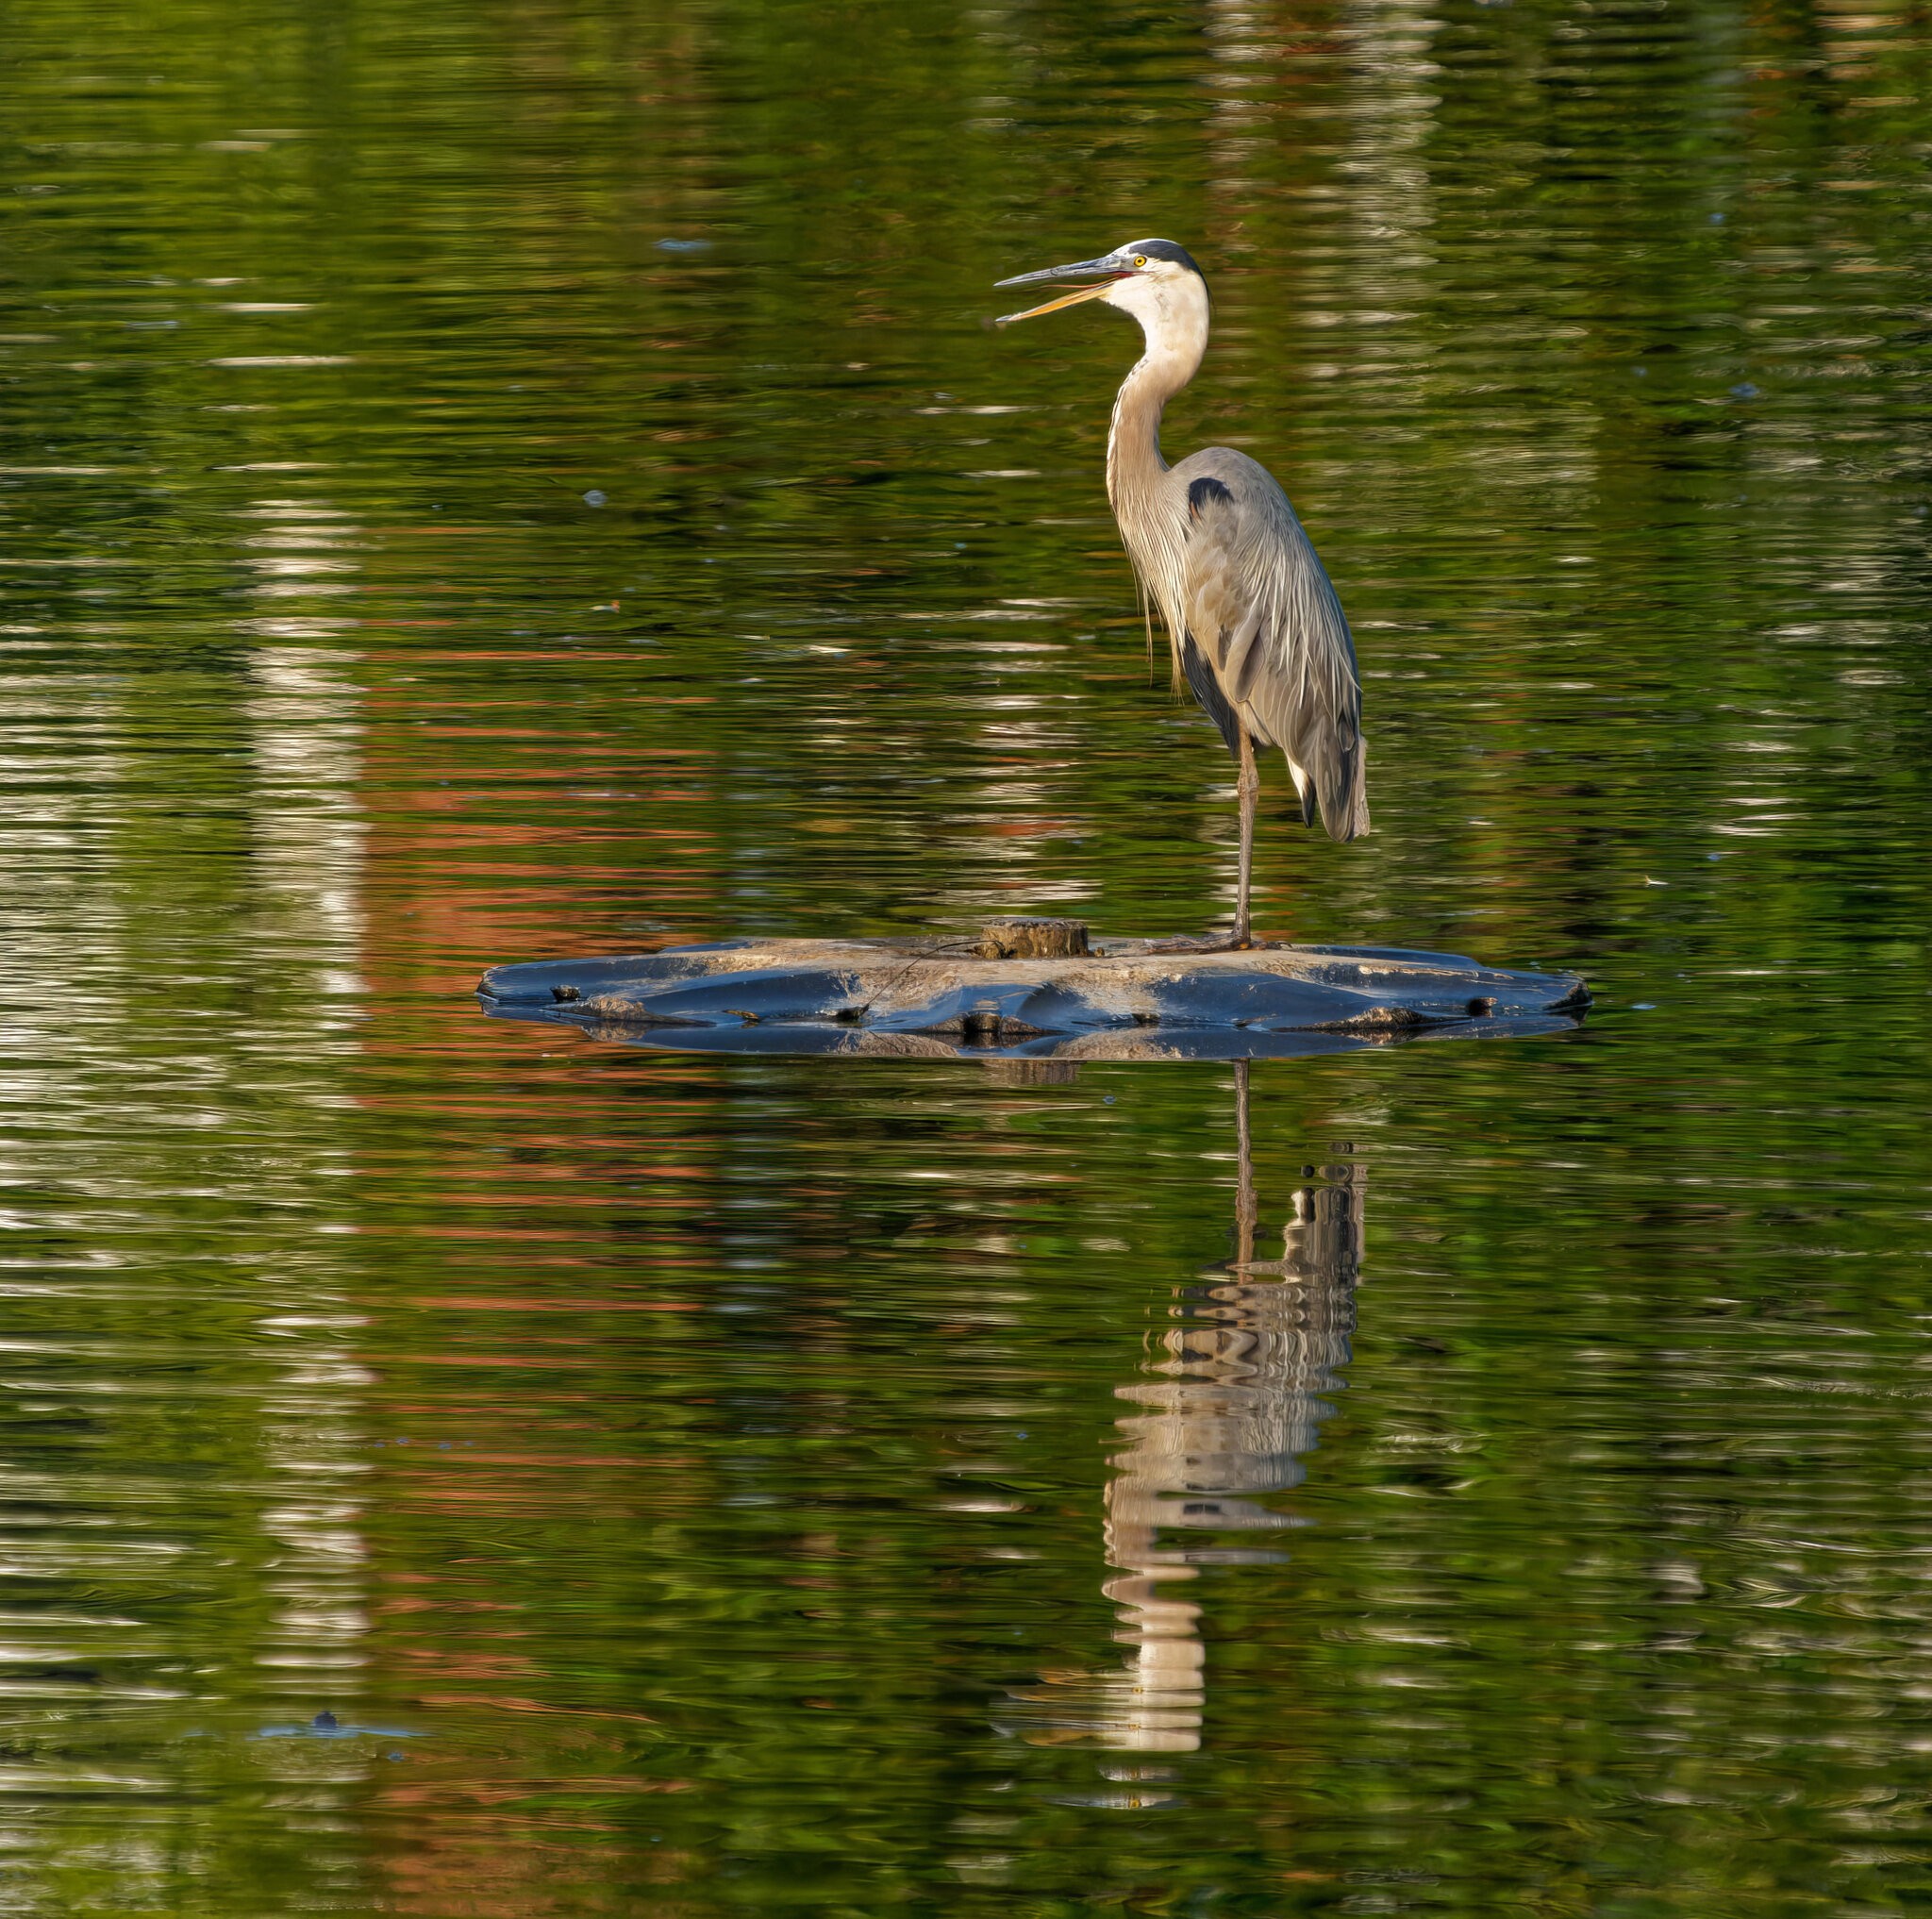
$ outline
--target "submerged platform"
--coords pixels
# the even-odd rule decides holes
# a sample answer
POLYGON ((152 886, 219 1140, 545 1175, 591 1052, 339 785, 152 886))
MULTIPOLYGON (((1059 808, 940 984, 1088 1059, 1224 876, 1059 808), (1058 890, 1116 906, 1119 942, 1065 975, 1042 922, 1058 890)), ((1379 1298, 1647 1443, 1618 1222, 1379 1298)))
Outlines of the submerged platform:
POLYGON ((996 922, 974 937, 864 940, 740 939, 625 957, 501 965, 485 974, 477 993, 491 1016, 567 1024, 601 1039, 664 1049, 795 1054, 1080 1060, 1249 1059, 1332 1052, 1421 1038, 1490 1038, 1561 1033, 1578 1025, 1591 998, 1580 976, 1489 968, 1462 956, 1375 946, 1269 945, 1216 951, 1187 942, 1120 939, 1091 946, 1080 922, 996 922))

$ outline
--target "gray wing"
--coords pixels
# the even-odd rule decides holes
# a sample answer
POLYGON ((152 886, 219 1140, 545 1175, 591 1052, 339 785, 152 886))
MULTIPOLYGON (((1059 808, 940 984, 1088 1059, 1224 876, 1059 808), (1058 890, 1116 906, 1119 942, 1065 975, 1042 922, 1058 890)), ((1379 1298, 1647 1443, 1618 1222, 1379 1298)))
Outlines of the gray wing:
POLYGON ((1235 717, 1257 742, 1283 749, 1302 799, 1305 822, 1312 822, 1317 805, 1329 836, 1344 842, 1369 830, 1359 677, 1349 628, 1338 596, 1285 493, 1263 467, 1239 451, 1217 446, 1191 456, 1171 470, 1164 481, 1187 514, 1182 592, 1186 631, 1181 647, 1183 670, 1232 746, 1230 726, 1235 717), (1205 693, 1202 680, 1211 678, 1214 700, 1205 693))

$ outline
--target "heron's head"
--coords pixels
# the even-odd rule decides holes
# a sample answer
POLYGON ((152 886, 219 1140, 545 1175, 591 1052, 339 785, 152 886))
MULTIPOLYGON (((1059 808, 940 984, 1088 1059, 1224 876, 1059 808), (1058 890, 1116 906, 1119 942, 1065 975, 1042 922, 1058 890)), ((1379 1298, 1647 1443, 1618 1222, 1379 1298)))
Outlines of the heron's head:
POLYGON ((1150 343, 1175 331, 1205 330, 1208 304, 1206 285, 1198 265, 1184 248, 1165 239, 1145 239, 1127 243, 1102 257, 1018 275, 995 284, 1002 287, 1067 280, 1090 282, 1037 307, 998 318, 1000 326, 1088 301, 1098 301, 1130 313, 1140 321, 1150 343))

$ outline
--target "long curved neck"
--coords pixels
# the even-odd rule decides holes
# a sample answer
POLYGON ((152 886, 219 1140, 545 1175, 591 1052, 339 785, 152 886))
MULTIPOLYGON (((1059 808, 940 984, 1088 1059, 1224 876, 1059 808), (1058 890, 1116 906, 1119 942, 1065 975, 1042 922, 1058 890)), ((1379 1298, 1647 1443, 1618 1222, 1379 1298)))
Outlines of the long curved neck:
POLYGON ((1191 381, 1201 362, 1208 337, 1206 299, 1200 298, 1197 311, 1160 311, 1141 317, 1146 339, 1145 350, 1120 388, 1114 407, 1108 441, 1107 476, 1109 501, 1118 515, 1147 496, 1168 468, 1159 446, 1159 426, 1166 403, 1191 381))

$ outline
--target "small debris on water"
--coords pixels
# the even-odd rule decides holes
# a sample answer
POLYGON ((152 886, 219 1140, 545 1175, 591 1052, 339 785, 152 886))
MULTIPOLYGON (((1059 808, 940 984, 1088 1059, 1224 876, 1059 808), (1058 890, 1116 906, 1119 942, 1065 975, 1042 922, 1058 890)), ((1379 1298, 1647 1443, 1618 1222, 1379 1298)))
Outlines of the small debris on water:
POLYGON ((608 496, 602 490, 593 488, 583 493, 582 498, 585 504, 593 508, 601 508, 607 504, 608 496))
POLYGON ((675 254, 685 254, 701 252, 708 249, 714 244, 711 241, 701 239, 664 238, 656 242, 658 250, 675 254))
POLYGON ((262 1727, 249 1737, 257 1739, 305 1738, 346 1741, 365 1737, 375 1737, 386 1740, 411 1738, 421 1736, 411 1729, 395 1726, 362 1726, 352 1723, 344 1725, 330 1710, 325 1710, 304 1724, 262 1727))

